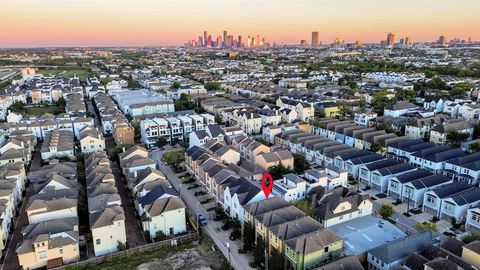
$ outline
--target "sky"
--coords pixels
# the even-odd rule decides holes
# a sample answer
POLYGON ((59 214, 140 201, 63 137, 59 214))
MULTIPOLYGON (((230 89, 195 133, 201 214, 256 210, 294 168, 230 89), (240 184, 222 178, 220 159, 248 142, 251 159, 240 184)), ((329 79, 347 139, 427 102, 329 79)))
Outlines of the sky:
POLYGON ((394 33, 397 40, 408 35, 412 41, 432 41, 444 34, 448 40, 454 38, 480 40, 480 0, 0 0, 0 47, 106 46, 148 46, 181 45, 188 40, 195 39, 206 30, 214 39, 225 30, 236 37, 241 34, 245 40, 248 35, 259 35, 266 38, 267 42, 282 44, 299 44, 301 39, 305 39, 310 42, 312 31, 318 31, 320 40, 324 43, 331 43, 337 36, 348 42, 359 40, 366 42, 378 42, 385 39, 389 32, 394 33))

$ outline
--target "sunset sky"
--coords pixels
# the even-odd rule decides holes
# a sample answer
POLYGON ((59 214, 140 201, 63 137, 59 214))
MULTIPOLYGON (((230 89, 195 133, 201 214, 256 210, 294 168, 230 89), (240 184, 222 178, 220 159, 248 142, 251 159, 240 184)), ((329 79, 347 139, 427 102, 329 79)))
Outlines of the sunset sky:
POLYGON ((390 32, 394 33, 397 39, 408 36, 414 41, 432 41, 445 34, 448 40, 455 38, 480 40, 480 0, 0 0, 0 47, 88 46, 135 46, 180 45, 191 39, 195 39, 206 30, 215 38, 225 29, 235 36, 259 35, 265 37, 268 42, 298 44, 302 38, 310 41, 311 31, 318 31, 322 43, 331 43, 335 37, 340 37, 349 42, 360 40, 367 42, 379 42, 390 32))

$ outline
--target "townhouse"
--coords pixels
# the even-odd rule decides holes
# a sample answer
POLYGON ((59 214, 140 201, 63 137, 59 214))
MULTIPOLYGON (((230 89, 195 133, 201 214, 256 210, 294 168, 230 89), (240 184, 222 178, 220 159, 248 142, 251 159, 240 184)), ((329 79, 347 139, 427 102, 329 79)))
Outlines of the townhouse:
POLYGON ((100 151, 104 151, 106 150, 105 143, 105 138, 104 138, 102 133, 96 128, 92 126, 86 126, 80 130, 80 135, 79 139, 81 152, 86 153, 88 153, 100 151))
POLYGON ((70 158, 74 156, 75 154, 74 136, 72 131, 64 130, 60 130, 56 129, 49 133, 45 138, 40 151, 43 160, 47 160, 52 159, 63 157, 70 158))
POLYGON ((313 187, 320 186, 326 188, 327 190, 331 190, 337 187, 342 187, 340 186, 346 187, 348 184, 348 175, 347 171, 339 168, 332 165, 330 165, 322 169, 311 169, 305 170, 303 177, 307 182, 307 194, 313 187))
POLYGON ((194 144, 205 138, 207 136, 198 136, 203 134, 205 135, 209 134, 205 130, 207 127, 207 122, 210 118, 204 115, 192 115, 188 114, 183 116, 173 117, 157 118, 147 119, 140 121, 140 132, 143 144, 149 148, 156 145, 158 138, 162 138, 171 143, 178 141, 185 141, 191 139, 194 144), (192 138, 192 136, 197 136, 197 138, 192 138), (198 120, 202 119, 201 122, 198 120))
POLYGON ((126 115, 130 115, 132 117, 162 113, 169 113, 175 111, 174 104, 173 100, 166 97, 156 92, 151 91, 144 89, 138 90, 126 90, 116 91, 111 94, 112 98, 116 101, 118 105, 120 110, 126 115))
POLYGON ((120 165, 124 174, 136 208, 144 232, 148 232, 150 239, 153 240, 165 237, 172 237, 187 231, 186 218, 186 206, 172 187, 162 172, 155 169, 157 163, 148 157, 148 152, 145 148, 138 146, 133 146, 119 155, 120 165))
POLYGON ((425 192, 423 204, 423 210, 432 214, 439 218, 455 217, 457 221, 462 221, 466 214, 469 206, 475 206, 480 198, 478 192, 478 188, 463 182, 455 182, 438 187, 429 191, 425 192))
POLYGON ((272 192, 275 195, 280 197, 289 202, 292 202, 305 199, 307 195, 307 181, 299 176, 290 173, 290 174, 283 175, 283 178, 275 181, 274 180, 272 192))
POLYGON ((324 188, 321 188, 312 195, 312 206, 315 212, 315 216, 322 225, 325 228, 360 217, 370 215, 372 214, 373 204, 368 195, 362 195, 355 191, 346 187, 339 187, 332 190, 328 190, 324 188))
POLYGON ((471 154, 449 160, 445 162, 443 174, 453 179, 466 182, 470 184, 476 184, 480 178, 480 152, 471 154))
POLYGON ((469 122, 465 121, 455 121, 457 122, 452 122, 439 125, 433 128, 430 133, 430 141, 438 145, 442 145, 452 143, 448 139, 448 134, 451 132, 457 132, 461 133, 468 134, 466 141, 472 140, 473 133, 474 129, 474 125, 469 122))
POLYGON ((402 163, 376 169, 372 172, 371 179, 371 184, 372 188, 379 190, 382 194, 387 192, 389 180, 393 177, 409 172, 416 170, 414 166, 405 163, 402 163))
POLYGON ((466 154, 460 149, 451 149, 447 146, 437 146, 425 149, 420 150, 410 155, 409 163, 417 167, 425 168, 435 173, 440 174, 443 172, 445 162, 449 160, 464 156, 466 154))
POLYGON ((118 192, 108 156, 104 151, 91 152, 85 156, 85 162, 89 218, 90 228, 92 235, 93 245, 95 256, 100 256, 118 251, 121 245, 126 245, 125 215, 123 210, 120 196, 118 192))
POLYGON ((242 225, 244 221, 243 216, 244 211, 242 207, 247 204, 264 200, 266 200, 265 194, 257 184, 242 177, 241 177, 236 180, 230 183, 225 189, 223 201, 224 209, 228 216, 235 219, 239 220, 242 225))
POLYGON ((238 125, 243 129, 245 133, 249 135, 252 134, 258 134, 261 132, 262 128, 262 118, 259 114, 251 112, 240 112, 238 115, 238 125))

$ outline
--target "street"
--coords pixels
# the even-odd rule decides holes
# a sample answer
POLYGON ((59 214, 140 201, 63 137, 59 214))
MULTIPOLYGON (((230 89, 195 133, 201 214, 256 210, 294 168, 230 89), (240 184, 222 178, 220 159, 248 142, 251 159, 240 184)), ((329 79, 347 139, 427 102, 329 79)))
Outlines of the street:
MULTIPOLYGON (((206 226, 203 227, 210 237, 221 251, 227 260, 229 257, 231 261, 230 263, 233 268, 239 270, 252 269, 249 265, 250 258, 245 254, 239 254, 238 249, 242 248, 241 240, 233 241, 229 240, 230 232, 228 231, 223 231, 219 228, 224 224, 221 222, 216 222, 212 220, 209 220, 206 226), (226 244, 228 241, 230 244, 230 255, 226 244)), ((208 219, 211 215, 197 199, 192 192, 192 191, 185 188, 181 188, 181 181, 178 177, 178 175, 173 172, 169 166, 165 166, 160 160, 162 154, 162 150, 155 150, 150 153, 151 158, 157 161, 157 165, 180 195, 181 198, 189 210, 196 215, 200 214, 204 216, 208 219)))

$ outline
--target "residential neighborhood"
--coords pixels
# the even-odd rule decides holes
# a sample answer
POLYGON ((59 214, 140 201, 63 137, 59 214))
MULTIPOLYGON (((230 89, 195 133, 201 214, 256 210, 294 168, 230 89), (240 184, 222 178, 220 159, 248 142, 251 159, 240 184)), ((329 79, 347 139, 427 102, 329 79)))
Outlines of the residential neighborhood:
POLYGON ((374 270, 479 269, 480 263, 480 42, 470 40, 445 41, 445 35, 434 41, 395 41, 392 32, 381 42, 345 42, 339 37, 332 43, 319 44, 317 32, 313 32, 311 45, 305 40, 296 45, 277 44, 259 36, 250 36, 244 40, 226 33, 214 40, 205 30, 205 34, 180 46, 136 47, 85 47, 18 49, 0 49, 0 85, 0 269, 168 269, 203 269, 374 270))

